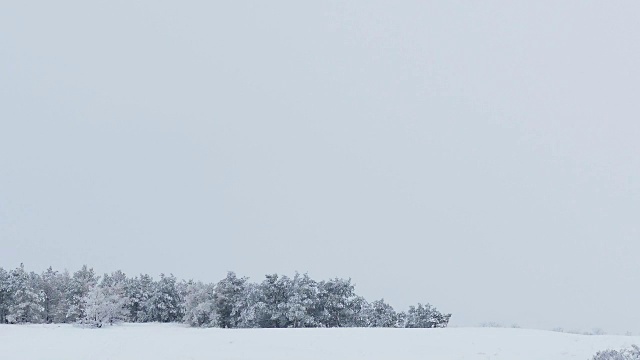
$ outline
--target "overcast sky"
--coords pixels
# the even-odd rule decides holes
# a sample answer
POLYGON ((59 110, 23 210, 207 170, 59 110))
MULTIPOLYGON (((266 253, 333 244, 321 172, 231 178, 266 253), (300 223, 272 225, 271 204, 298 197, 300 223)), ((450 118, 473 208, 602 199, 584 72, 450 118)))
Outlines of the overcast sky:
POLYGON ((28 269, 40 271, 49 266, 72 271, 87 263, 101 273, 122 268, 128 275, 170 273, 180 277, 216 282, 230 269, 259 282, 265 273, 308 272, 313 278, 352 277, 359 293, 371 300, 383 297, 398 309, 426 301, 453 315, 452 324, 466 326, 491 321, 528 327, 640 332, 640 21, 640 5, 634 1, 227 1, 110 1, 4 1, 0 6, 0 267, 13 268, 23 261, 28 269))

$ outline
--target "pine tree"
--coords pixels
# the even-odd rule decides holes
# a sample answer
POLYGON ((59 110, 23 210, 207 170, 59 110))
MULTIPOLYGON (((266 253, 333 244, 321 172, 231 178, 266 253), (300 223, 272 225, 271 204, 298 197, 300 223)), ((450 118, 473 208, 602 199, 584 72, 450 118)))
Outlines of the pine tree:
POLYGON ((217 283, 214 294, 214 300, 217 311, 217 323, 220 328, 231 328, 236 327, 240 321, 240 317, 242 312, 242 297, 245 292, 247 278, 238 278, 234 272, 228 272, 226 278, 217 283))
POLYGON ((159 280, 155 285, 153 293, 147 303, 149 308, 152 321, 165 322, 174 322, 181 321, 183 317, 181 310, 181 299, 176 285, 177 281, 174 275, 166 276, 162 273, 159 280))
POLYGON ((318 284, 306 274, 302 275, 296 272, 291 283, 291 290, 285 305, 286 310, 285 314, 289 322, 288 326, 296 328, 301 327, 314 327, 318 325, 317 321, 314 316, 316 312, 316 306, 318 302, 318 284))
POLYGON ((7 322, 7 318, 11 297, 10 297, 9 274, 7 271, 0 267, 0 324, 3 324, 7 322))
POLYGON ((143 322, 152 321, 152 311, 150 301, 150 299, 153 295, 155 283, 152 277, 146 274, 141 274, 140 276, 128 280, 125 288, 125 292, 129 300, 127 308, 129 312, 129 318, 134 322, 143 322))
POLYGON ((130 300, 126 292, 128 281, 126 275, 121 271, 119 270, 110 274, 105 274, 102 279, 100 286, 109 305, 108 319, 110 323, 125 321, 130 321, 128 307, 130 300))
POLYGON ((189 282, 187 285, 184 297, 184 314, 183 321, 191 326, 204 327, 211 327, 216 325, 216 314, 214 298, 214 286, 211 284, 204 284, 200 282, 189 282))
POLYGON ((403 317, 403 327, 410 328, 427 328, 446 327, 452 314, 442 314, 429 304, 422 305, 420 302, 417 306, 410 306, 408 312, 403 317))
POLYGON ((61 275, 50 267, 40 276, 41 282, 39 287, 43 292, 44 297, 43 308, 44 306, 43 318, 46 323, 51 323, 57 320, 60 308, 64 306, 64 301, 63 284, 61 280, 61 275))
POLYGON ((262 327, 262 324, 270 318, 263 299, 262 291, 259 285, 257 284, 247 282, 242 289, 242 293, 238 300, 233 307, 233 314, 239 314, 235 326, 241 328, 258 328, 262 327))
POLYGON ((356 295, 348 300, 347 311, 345 311, 346 318, 341 326, 346 327, 367 327, 368 325, 367 310, 370 306, 364 297, 356 295))
POLYGON ((19 267, 9 273, 9 291, 11 295, 11 299, 8 310, 7 321, 11 323, 38 323, 42 322, 44 293, 36 287, 40 281, 38 275, 34 273, 26 273, 23 263, 19 267))
POLYGON ((346 324, 353 314, 350 308, 351 301, 355 299, 354 286, 349 279, 347 280, 336 278, 328 281, 320 283, 319 302, 319 307, 322 312, 318 315, 321 325, 327 327, 339 327, 346 326, 346 324))
POLYGON ((104 274, 100 283, 101 287, 115 287, 124 289, 128 281, 126 274, 119 270, 115 271, 110 274, 104 274))
POLYGON ((279 277, 276 273, 271 275, 266 275, 266 278, 260 286, 262 297, 264 315, 261 321, 261 327, 266 328, 277 328, 288 327, 289 320, 287 314, 288 310, 286 306, 291 295, 292 284, 290 279, 286 276, 279 277))
POLYGON ((82 299, 89 294, 90 291, 97 285, 99 278, 95 273, 93 269, 84 265, 81 269, 75 272, 72 277, 70 288, 67 293, 68 312, 67 315, 67 322, 75 322, 84 317, 84 305, 82 299))
POLYGON ((385 303, 384 299, 380 299, 370 303, 366 311, 367 322, 366 326, 371 327, 395 327, 398 322, 398 316, 396 312, 391 305, 385 303))
POLYGON ((53 323, 68 323, 76 320, 71 318, 72 311, 71 310, 73 303, 72 295, 74 286, 72 277, 68 271, 64 270, 63 272, 58 274, 56 280, 61 296, 57 305, 54 310, 53 317, 53 323))

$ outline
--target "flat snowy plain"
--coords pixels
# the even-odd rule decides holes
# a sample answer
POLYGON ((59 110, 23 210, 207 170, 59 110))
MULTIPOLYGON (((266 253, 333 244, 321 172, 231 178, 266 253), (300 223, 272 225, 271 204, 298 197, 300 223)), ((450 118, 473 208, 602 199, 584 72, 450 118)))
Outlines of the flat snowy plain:
POLYGON ((10 360, 105 360, 109 359, 132 360, 148 359, 159 360, 178 360, 223 359, 227 360, 254 359, 302 360, 307 359, 340 360, 411 359, 458 360, 462 359, 495 360, 554 360, 577 359, 589 360, 599 350, 610 348, 617 349, 640 343, 640 337, 622 336, 588 336, 536 330, 496 328, 395 329, 206 329, 190 328, 179 325, 155 324, 124 324, 98 329, 86 329, 68 325, 0 325, 0 358, 10 360))

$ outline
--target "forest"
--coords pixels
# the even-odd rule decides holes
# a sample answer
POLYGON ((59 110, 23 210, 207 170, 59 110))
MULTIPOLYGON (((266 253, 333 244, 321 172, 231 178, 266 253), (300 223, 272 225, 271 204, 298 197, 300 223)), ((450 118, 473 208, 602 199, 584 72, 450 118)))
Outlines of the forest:
POLYGON ((54 270, 50 267, 42 273, 28 272, 22 265, 9 271, 0 267, 0 323, 20 324, 29 323, 72 323, 90 327, 99 327, 120 322, 136 322, 185 323, 195 327, 250 328, 375 327, 406 328, 434 328, 447 326, 451 315, 440 312, 428 303, 411 306, 405 311, 397 311, 382 299, 369 302, 355 292, 355 286, 350 279, 335 278, 316 282, 306 274, 296 273, 291 277, 274 274, 266 275, 264 280, 254 283, 229 271, 225 278, 216 283, 207 283, 191 280, 179 280, 173 275, 160 274, 158 280, 146 274, 130 277, 120 270, 100 276, 92 269, 86 266, 74 272, 54 270))

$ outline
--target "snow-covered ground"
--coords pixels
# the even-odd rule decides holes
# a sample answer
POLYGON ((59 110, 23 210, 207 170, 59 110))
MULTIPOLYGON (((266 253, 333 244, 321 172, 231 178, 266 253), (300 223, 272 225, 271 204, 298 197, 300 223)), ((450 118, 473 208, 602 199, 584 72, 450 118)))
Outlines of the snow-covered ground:
POLYGON ((160 359, 175 360, 223 359, 227 360, 254 359, 302 360, 307 359, 340 360, 410 359, 458 360, 462 359, 495 360, 541 360, 590 359, 596 351, 608 348, 620 348, 640 343, 640 337, 618 336, 587 336, 535 330, 491 328, 401 329, 236 329, 232 330, 187 328, 179 325, 151 324, 128 324, 98 329, 85 329, 67 325, 0 325, 0 359, 15 360, 93 360, 119 359, 123 360, 160 359))

